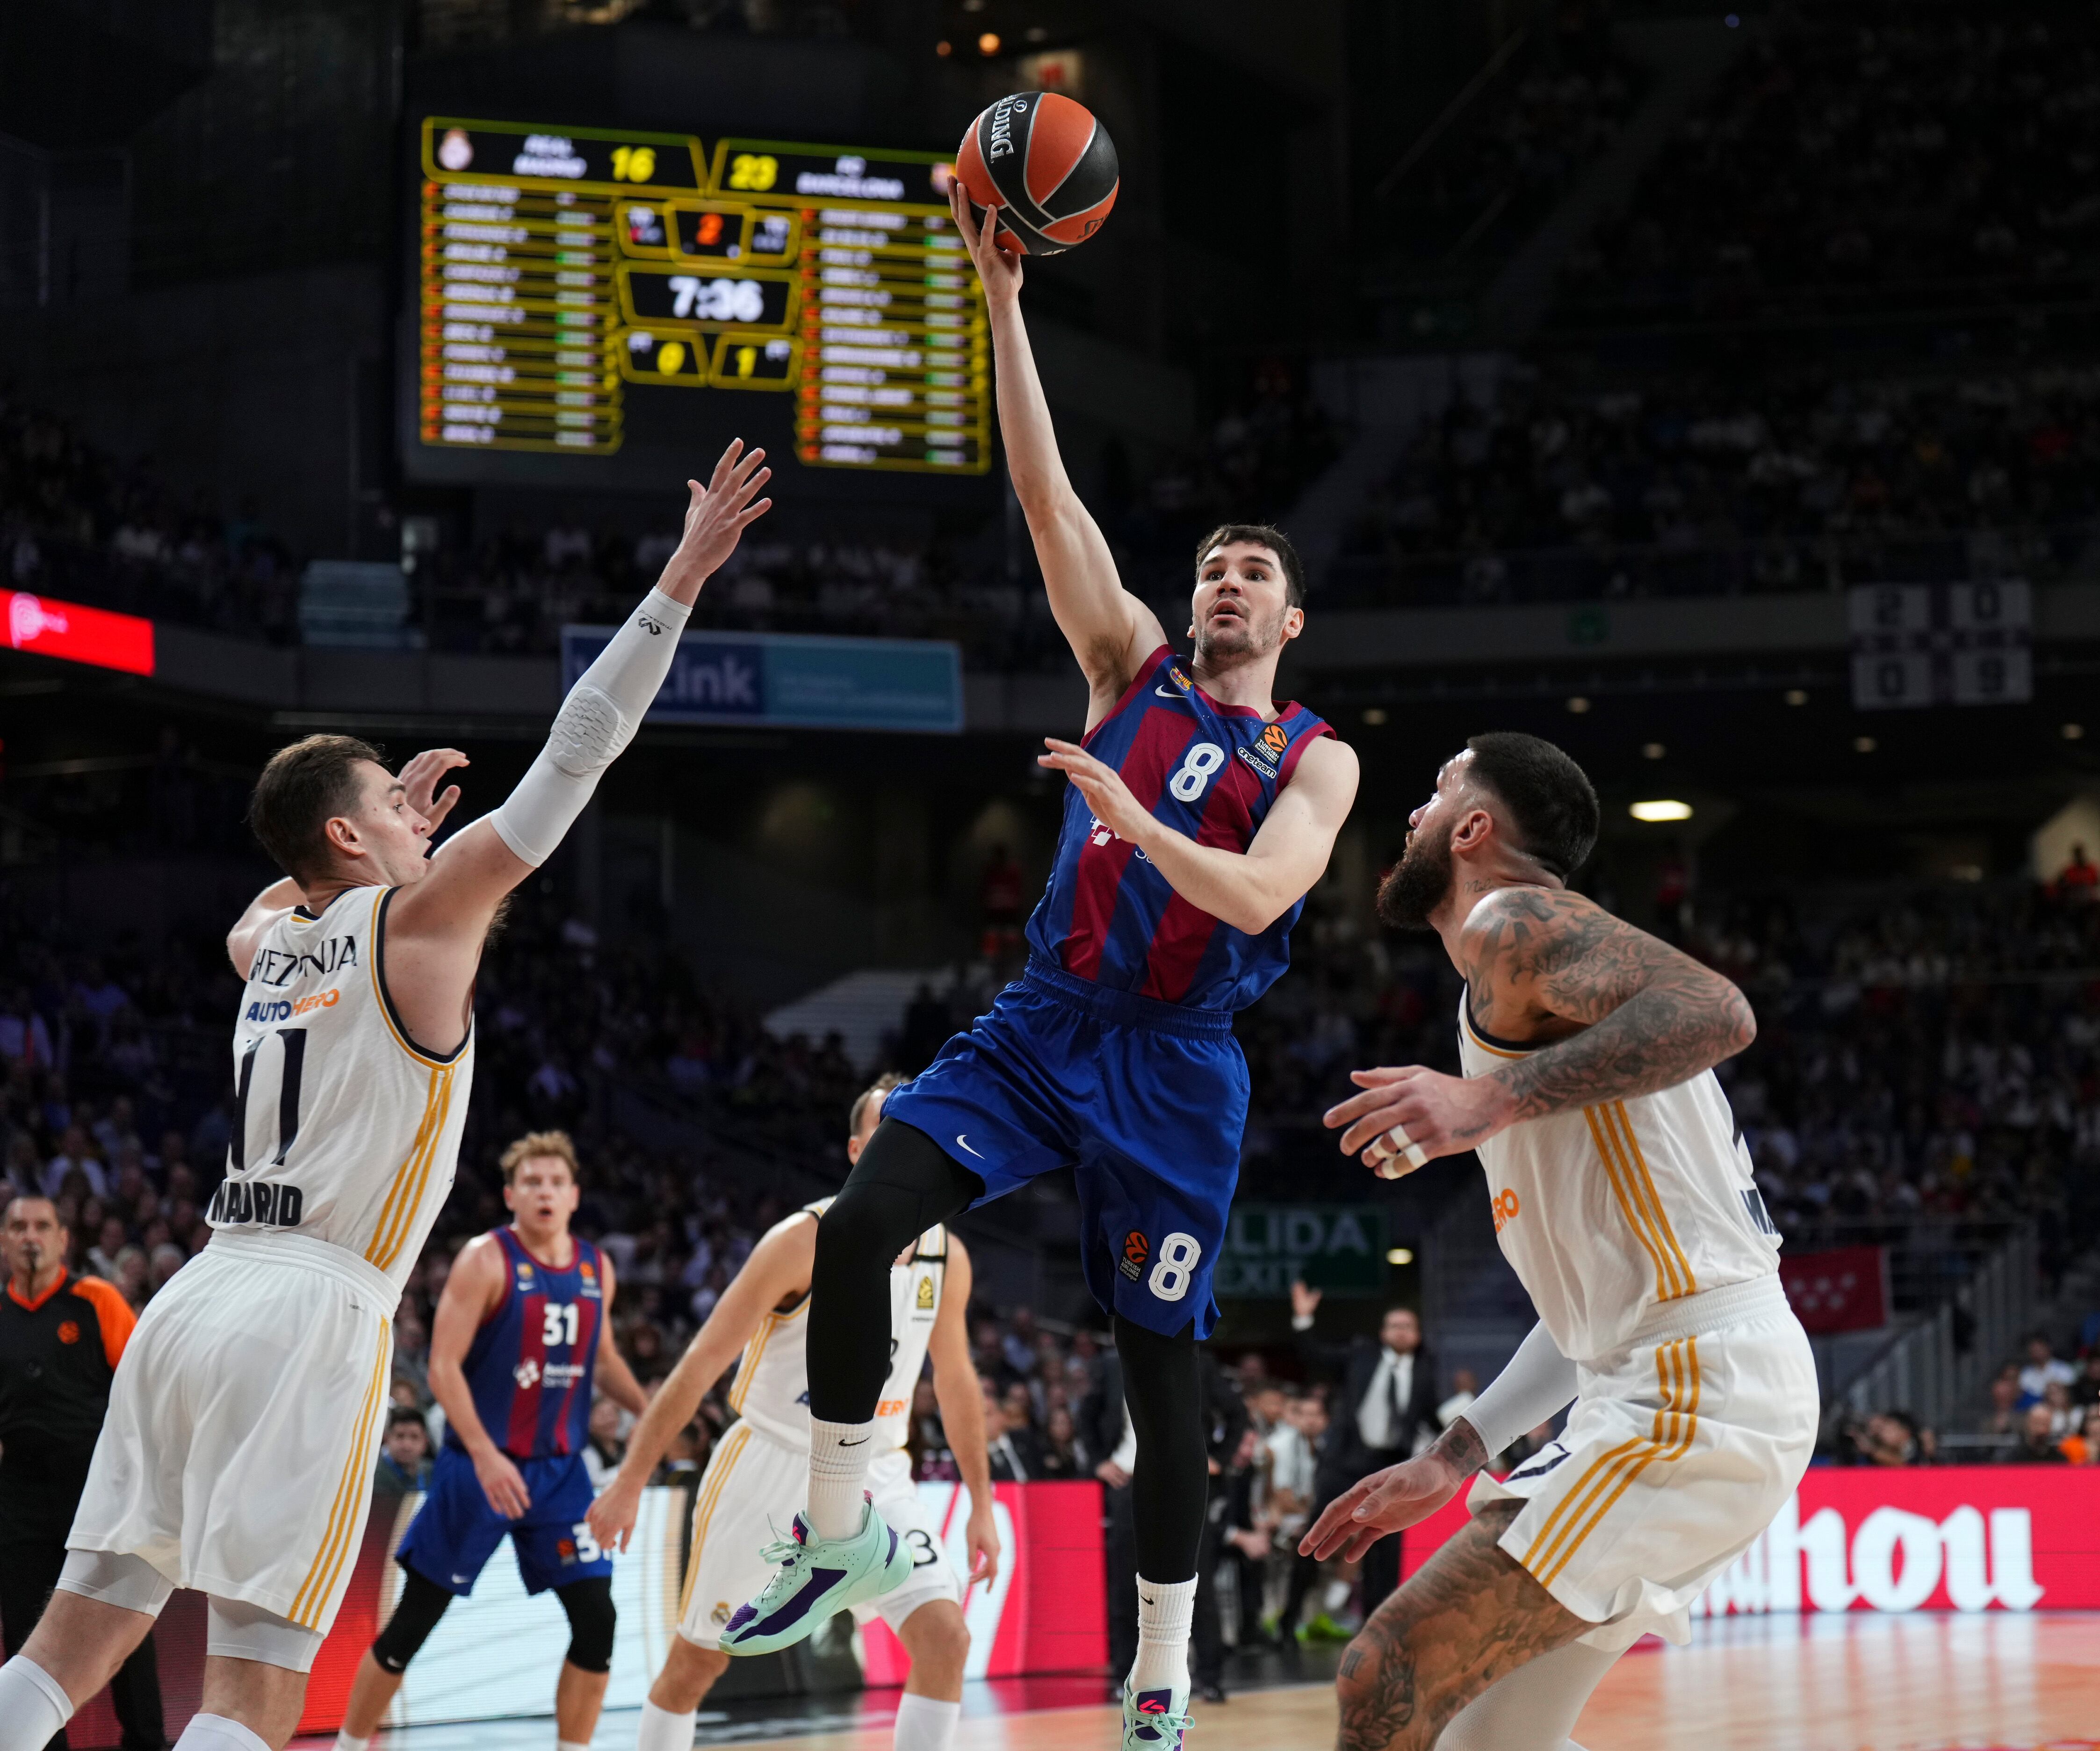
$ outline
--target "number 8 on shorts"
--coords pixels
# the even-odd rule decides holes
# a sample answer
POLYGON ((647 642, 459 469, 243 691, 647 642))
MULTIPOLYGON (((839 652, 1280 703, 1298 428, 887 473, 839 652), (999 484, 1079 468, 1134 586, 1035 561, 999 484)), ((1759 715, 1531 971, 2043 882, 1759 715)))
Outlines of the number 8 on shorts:
POLYGON ((1196 1266, 1202 1255, 1200 1242, 1187 1233, 1177 1232, 1167 1234, 1161 1242, 1158 1257, 1147 1279, 1147 1287, 1156 1298, 1165 1302, 1177 1302, 1188 1293, 1196 1266))

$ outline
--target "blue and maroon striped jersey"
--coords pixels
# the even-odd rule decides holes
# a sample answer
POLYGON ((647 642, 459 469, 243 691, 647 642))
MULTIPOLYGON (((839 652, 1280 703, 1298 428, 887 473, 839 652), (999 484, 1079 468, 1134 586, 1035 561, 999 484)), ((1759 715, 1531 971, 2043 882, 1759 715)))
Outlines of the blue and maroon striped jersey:
MULTIPOLYGON (((589 1242, 574 1238, 571 1267, 559 1271, 532 1257, 509 1225, 493 1231, 505 1258, 507 1278, 504 1297, 479 1330, 469 1349, 463 1370, 482 1422, 499 1448, 515 1460, 579 1453, 586 1439, 603 1306, 602 1262, 598 1250, 589 1242)), ((447 1445, 461 1445, 448 1427, 447 1445)))
MULTIPOLYGON (((1193 1008, 1236 1011, 1254 1003, 1288 966, 1288 933, 1303 905, 1298 902, 1257 937, 1215 920, 1176 893, 1136 846, 1116 837, 1096 820, 1077 786, 1070 786, 1051 882, 1026 927, 1032 952, 1069 973, 1110 988, 1193 1008)), ((1087 751, 1117 770, 1140 805, 1202 845, 1245 852, 1310 742, 1334 732, 1321 718, 1291 703, 1270 723, 1252 708, 1222 704, 1208 698, 1162 646, 1148 659, 1114 710, 1086 738, 1087 751)))

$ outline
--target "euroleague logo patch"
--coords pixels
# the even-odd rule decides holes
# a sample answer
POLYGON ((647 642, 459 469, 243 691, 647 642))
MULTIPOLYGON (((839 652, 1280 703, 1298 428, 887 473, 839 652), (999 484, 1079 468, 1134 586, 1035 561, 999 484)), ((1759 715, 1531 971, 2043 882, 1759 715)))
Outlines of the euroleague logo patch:
POLYGON ((1141 1231, 1132 1230, 1124 1237, 1122 1257, 1117 1268, 1128 1279, 1135 1282, 1140 1278, 1150 1253, 1149 1242, 1141 1231))
POLYGON ((1262 732, 1261 741, 1273 754, 1280 755, 1284 752, 1288 742, 1288 734, 1280 724, 1270 723, 1262 732))

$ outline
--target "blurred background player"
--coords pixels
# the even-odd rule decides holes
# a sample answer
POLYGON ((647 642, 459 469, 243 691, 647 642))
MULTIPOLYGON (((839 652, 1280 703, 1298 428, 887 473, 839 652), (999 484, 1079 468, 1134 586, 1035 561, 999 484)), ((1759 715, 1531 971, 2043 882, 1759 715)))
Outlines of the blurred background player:
MULTIPOLYGON (((642 1491, 663 1453, 733 1359, 741 1358, 729 1405, 741 1417, 717 1444, 699 1487, 678 1632, 643 1708, 637 1751, 690 1751, 698 1705, 730 1662, 719 1639, 734 1605, 758 1590, 778 1555, 753 1548, 759 1525, 806 1529, 800 1514, 810 1436, 805 1348, 812 1268, 827 1198, 792 1215, 760 1240, 634 1430, 619 1473, 589 1511, 590 1531, 602 1548, 621 1549, 636 1520, 642 1491)), ((922 1512, 906 1447, 914 1390, 927 1360, 947 1441, 971 1503, 965 1537, 973 1584, 990 1584, 1002 1555, 992 1510, 982 1387, 969 1352, 966 1316, 973 1273, 964 1243, 939 1224, 918 1237, 891 1262, 886 1330, 894 1332, 893 1353, 876 1409, 867 1480, 875 1511, 896 1534, 907 1577, 875 1602, 853 1608, 861 1623, 880 1616, 902 1640, 911 1665, 893 1729, 896 1751, 944 1751, 958 1718, 969 1636, 960 1608, 964 1591, 943 1551, 938 1526, 922 1512)), ((848 1164, 858 1161, 898 1078, 887 1075, 861 1094, 849 1113, 848 1164)))
POLYGON ((38 1751, 140 1644, 175 1586, 203 1590, 210 1598, 202 1705, 178 1743, 183 1751, 280 1748, 298 1726, 311 1665, 340 1606, 370 1498, 399 1295, 451 1187, 473 1078, 473 990, 483 948, 505 898, 559 845, 656 695, 698 591, 765 510, 763 452, 731 443, 706 487, 691 481, 684 532, 659 581, 568 693, 542 751, 505 804, 430 855, 430 838, 461 796, 435 787, 465 756, 449 748, 421 754, 394 777, 368 745, 344 736, 312 735, 273 756, 256 783, 249 820, 285 876, 253 901, 225 942, 244 990, 232 1040, 235 1096, 226 1177, 211 1202, 211 1243, 151 1302, 118 1372, 55 1593, 27 1645, 0 1669, 0 1751, 38 1751))
MULTIPOLYGON (((111 1382, 137 1321, 130 1308, 112 1284, 95 1277, 74 1277, 65 1266, 72 1238, 50 1198, 31 1195, 11 1198, 0 1215, 0 1266, 7 1273, 6 1295, 0 1300, 0 1619, 11 1656, 28 1639, 64 1567, 65 1544, 108 1402, 111 1382)), ((155 1649, 149 1634, 109 1681, 124 1751, 159 1751, 165 1741, 155 1649)), ((51 1741, 56 1751, 65 1751, 63 1731, 51 1741)))
POLYGON ((1474 1476, 1469 1521, 1365 1621, 1339 1666, 1340 1744, 1361 1751, 1563 1751, 1586 1701, 1621 1652, 1649 1632, 1688 1642, 1690 1603, 1770 1523, 1807 1470, 1822 1407, 1814 1357, 1777 1277, 1779 1243, 1714 1065, 1744 1050, 1756 1032, 1749 1003, 1730 981, 1566 888, 1596 843, 1600 811, 1588 777, 1561 749, 1527 734, 1478 735, 1444 766, 1378 897, 1382 918, 1398 928, 1435 929, 1465 981, 1458 1007, 1462 1076, 1410 1066, 1352 1072, 1361 1092, 1325 1115, 1344 1149, 1390 1178, 1440 1157, 1476 1149, 1494 1194, 1499 1245, 1542 1316, 1507 1368, 1423 1455, 1365 1478, 1328 1506, 1300 1548, 1355 1559, 1378 1537, 1418 1522, 1474 1476), (1573 1402, 1564 1432, 1498 1481, 1484 1473, 1489 1458, 1573 1402))
POLYGON ((648 1400, 613 1343, 611 1318, 616 1286, 611 1259, 569 1230, 580 1192, 576 1150, 563 1131, 520 1136, 506 1149, 501 1163, 512 1223, 467 1243, 453 1266, 439 1302, 430 1345, 430 1382, 447 1418, 444 1440, 424 1501, 395 1553, 405 1577, 393 1615, 360 1663, 337 1743, 340 1751, 364 1751, 412 1660, 454 1598, 470 1594, 481 1570, 507 1535, 528 1595, 552 1588, 571 1624, 571 1639, 556 1691, 557 1737, 562 1751, 579 1751, 591 1742, 609 1675, 616 1619, 611 1594, 611 1564, 584 1524, 594 1495, 585 1458, 595 1391, 639 1416, 648 1400))
POLYGON ((1021 262, 977 225, 959 186, 951 207, 984 284, 995 354, 998 405, 1012 485, 1029 526, 1053 612, 1090 686, 1085 746, 1052 739, 1040 763, 1070 778, 1051 882, 1029 925, 1026 973, 920 1076, 891 1096, 885 1118, 818 1233, 809 1325, 812 1445, 808 1517, 812 1535, 724 1633, 730 1651, 765 1652, 805 1637, 831 1612, 894 1584, 887 1532, 861 1493, 887 1357, 884 1265, 912 1235, 1053 1169, 1076 1165, 1087 1281, 1114 1322, 1136 1434, 1132 1488, 1140 1607, 1139 1650, 1125 1690, 1126 1739, 1152 1747, 1179 1743, 1190 1693, 1188 1651, 1209 1479, 1197 1346, 1218 1317, 1210 1284, 1238 1171, 1249 1085, 1231 1021, 1284 970, 1289 930, 1327 860, 1357 790, 1357 758, 1311 712, 1271 700, 1278 657, 1304 626, 1301 568, 1288 540, 1271 528, 1227 524, 1199 545, 1185 671, 1153 611, 1123 589, 1108 543, 1066 477, 1020 312, 1021 262))

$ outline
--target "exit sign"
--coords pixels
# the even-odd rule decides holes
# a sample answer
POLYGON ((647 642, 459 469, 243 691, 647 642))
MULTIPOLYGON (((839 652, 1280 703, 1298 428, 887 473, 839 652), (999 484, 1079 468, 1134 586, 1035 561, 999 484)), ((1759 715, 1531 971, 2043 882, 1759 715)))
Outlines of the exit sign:
POLYGON ((1283 1299, 1295 1280, 1337 1297, 1376 1295, 1384 1291, 1387 1278, 1385 1211, 1377 1205, 1241 1203, 1233 1205, 1215 1280, 1215 1293, 1220 1298, 1283 1299))

